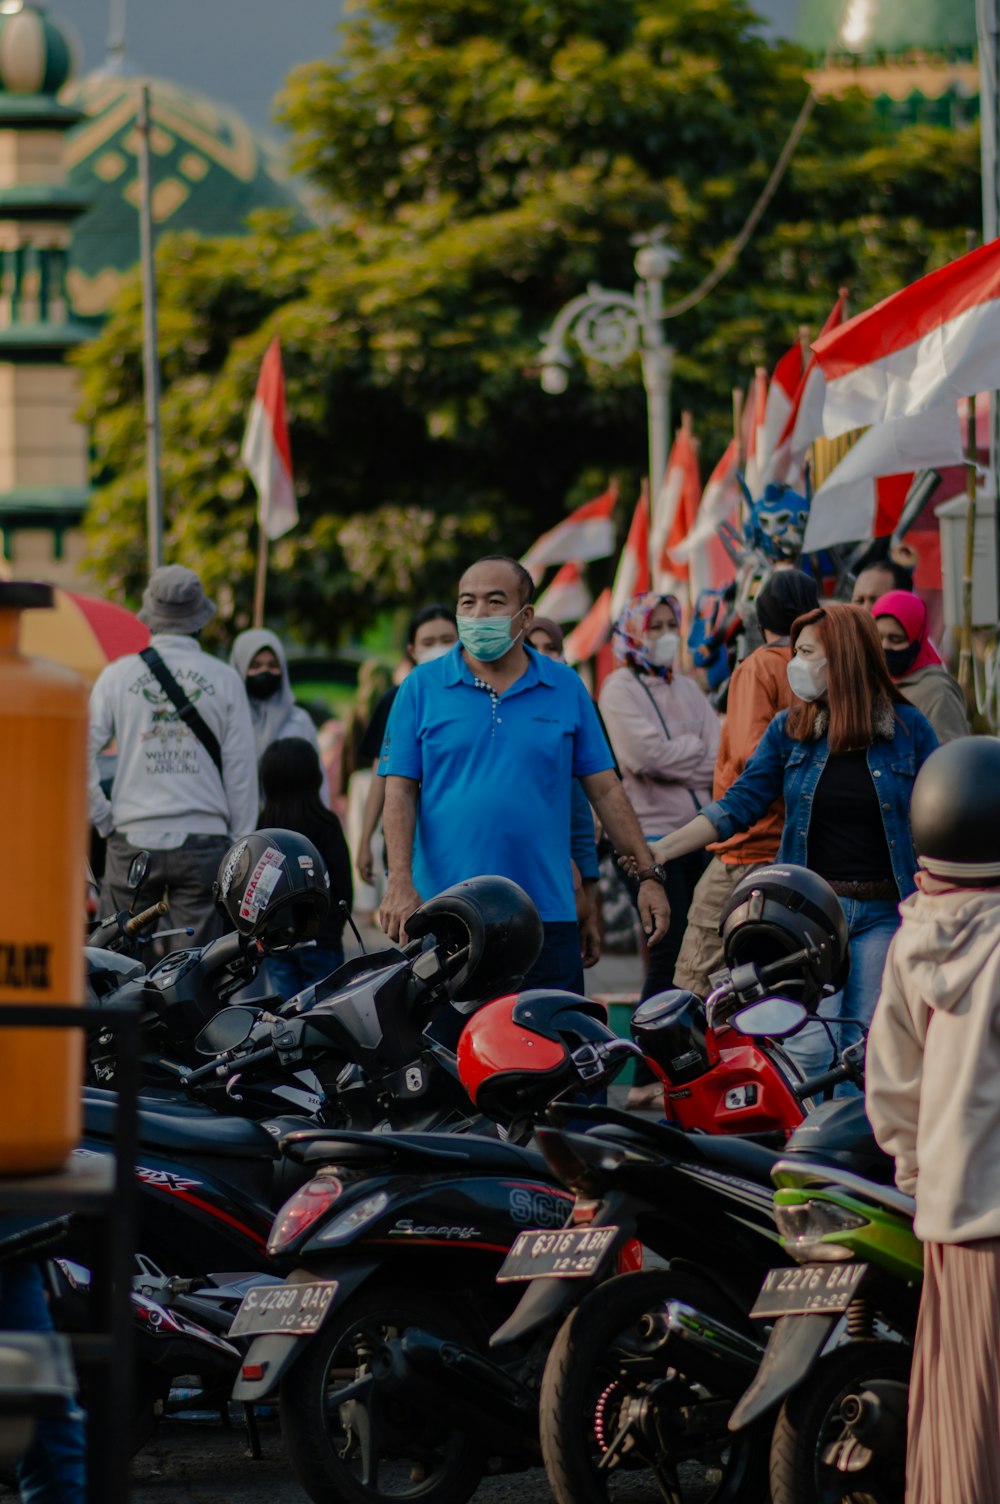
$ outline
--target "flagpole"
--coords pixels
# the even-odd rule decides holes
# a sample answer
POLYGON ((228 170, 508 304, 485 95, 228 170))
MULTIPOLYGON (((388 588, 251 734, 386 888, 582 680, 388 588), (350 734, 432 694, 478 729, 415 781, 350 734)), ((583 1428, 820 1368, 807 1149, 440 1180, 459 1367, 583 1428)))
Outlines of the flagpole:
POLYGON ((962 614, 958 681, 965 697, 971 721, 976 712, 973 667, 973 593, 976 523, 977 450, 976 433, 976 397, 972 393, 967 399, 967 423, 966 506, 962 592, 962 614))
POLYGON ((264 618, 266 587, 269 553, 269 537, 264 521, 259 521, 258 526, 258 550, 253 615, 253 627, 259 629, 264 626, 264 618))
POLYGON ((143 299, 143 355, 147 478, 147 550, 149 573, 163 563, 163 496, 161 466, 160 399, 155 262, 151 197, 150 129, 150 89, 144 83, 141 87, 137 122, 139 142, 139 210, 140 252, 143 299))

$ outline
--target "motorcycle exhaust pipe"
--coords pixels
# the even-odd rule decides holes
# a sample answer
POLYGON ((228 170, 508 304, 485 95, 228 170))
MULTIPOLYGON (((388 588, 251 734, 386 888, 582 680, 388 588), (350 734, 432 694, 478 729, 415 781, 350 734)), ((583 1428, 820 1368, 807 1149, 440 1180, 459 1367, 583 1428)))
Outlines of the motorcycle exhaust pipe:
POLYGON ((402 1353, 412 1370, 440 1393, 443 1401, 463 1416, 497 1450, 511 1455, 537 1454, 537 1398, 525 1387, 494 1363, 469 1349, 421 1330, 410 1328, 402 1339, 402 1353))
POLYGON ((643 1317, 640 1323, 640 1332, 645 1338, 655 1340, 661 1348, 674 1350, 678 1367, 725 1394, 741 1395, 761 1364, 766 1350, 762 1344, 718 1320, 709 1318, 688 1303, 669 1300, 662 1308, 643 1317))

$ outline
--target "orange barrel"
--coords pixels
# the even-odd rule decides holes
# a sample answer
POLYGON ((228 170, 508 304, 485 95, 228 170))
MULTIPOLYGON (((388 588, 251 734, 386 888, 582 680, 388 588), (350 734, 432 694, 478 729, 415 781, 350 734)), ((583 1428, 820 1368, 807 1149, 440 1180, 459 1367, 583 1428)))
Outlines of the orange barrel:
MULTIPOLYGON (((84 997, 83 932, 87 819, 86 759, 88 696, 84 682, 63 666, 23 656, 17 649, 20 611, 54 604, 51 585, 0 581, 0 789, 3 795, 3 834, 0 845, 0 1006, 7 1004, 81 1004, 84 997)), ((80 1139, 83 1030, 1 1028, 0 1040, 0 1174, 19 1174, 58 1169, 80 1139)))

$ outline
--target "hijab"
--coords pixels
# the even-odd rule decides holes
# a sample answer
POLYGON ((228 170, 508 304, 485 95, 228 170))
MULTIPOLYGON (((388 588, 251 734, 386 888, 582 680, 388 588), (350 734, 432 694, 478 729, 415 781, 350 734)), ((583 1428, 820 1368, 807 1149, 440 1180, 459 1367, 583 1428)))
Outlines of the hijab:
POLYGON ((275 655, 281 668, 281 682, 279 690, 267 700, 258 700, 248 696, 258 761, 268 746, 280 737, 288 722, 299 719, 288 672, 286 656, 280 640, 276 634, 266 629, 252 629, 240 633, 234 641, 230 656, 230 664, 235 669, 244 685, 253 659, 263 649, 270 649, 275 655))
POLYGON ((899 621, 914 652, 913 659, 902 673, 893 677, 901 678, 923 668, 934 666, 943 666, 943 661, 929 637, 927 609, 922 600, 913 592, 893 590, 880 597, 875 603, 872 614, 876 620, 881 617, 890 616, 899 621))
POLYGON ((612 635, 612 649, 617 660, 624 665, 664 679, 669 683, 673 676, 673 667, 664 667, 653 664, 647 654, 646 634, 650 617, 658 606, 665 604, 673 611, 680 631, 682 616, 680 603, 675 596, 651 592, 646 592, 632 598, 620 614, 614 625, 612 635))
POLYGON ((564 634, 562 628, 551 618, 535 615, 531 622, 526 635, 529 639, 540 628, 549 638, 556 651, 561 655, 564 649, 564 634))

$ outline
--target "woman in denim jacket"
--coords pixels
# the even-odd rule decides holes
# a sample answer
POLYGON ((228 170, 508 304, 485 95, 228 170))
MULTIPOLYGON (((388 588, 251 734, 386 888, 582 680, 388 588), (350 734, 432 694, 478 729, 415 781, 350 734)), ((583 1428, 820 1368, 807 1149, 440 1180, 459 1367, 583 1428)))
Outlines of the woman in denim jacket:
MULTIPOLYGON (((745 769, 723 798, 705 807, 696 818, 651 848, 657 862, 664 862, 750 827, 783 795, 786 814, 777 860, 807 866, 832 883, 847 916, 851 953, 850 976, 841 996, 823 1003, 820 1012, 868 1025, 877 1001, 888 945, 899 924, 898 903, 915 890, 916 859, 909 830, 909 805, 916 773, 938 743, 927 718, 904 700, 891 681, 875 624, 863 608, 835 603, 805 614, 793 624, 790 638, 793 656, 786 669, 796 704, 775 716, 745 769)), ((825 1066, 825 1032, 810 1025, 793 1051, 806 1071, 825 1066)), ((840 1029, 840 1046, 853 1042, 853 1031, 840 1029)))

